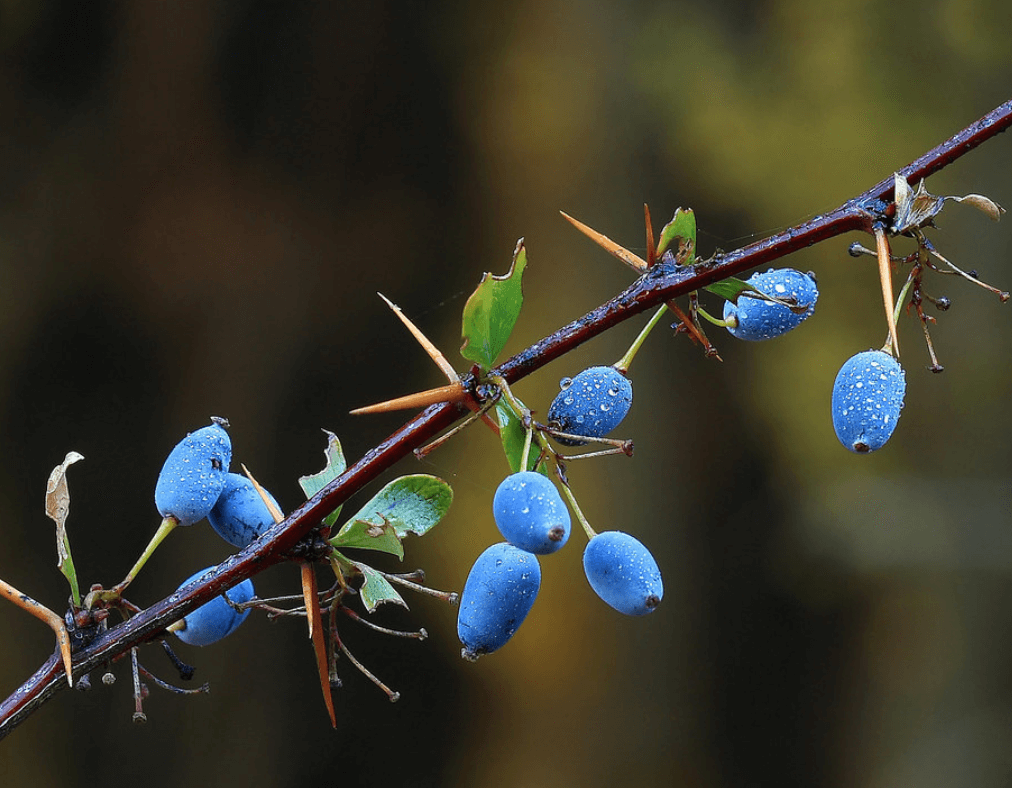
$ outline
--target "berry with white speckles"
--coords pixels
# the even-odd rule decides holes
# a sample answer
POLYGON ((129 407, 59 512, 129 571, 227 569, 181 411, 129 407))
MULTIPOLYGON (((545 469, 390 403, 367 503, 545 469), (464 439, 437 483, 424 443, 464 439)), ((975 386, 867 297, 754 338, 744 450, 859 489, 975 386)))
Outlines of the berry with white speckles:
MULTIPOLYGON (((584 370, 572 379, 564 379, 561 385, 562 389, 550 405, 548 412, 548 423, 550 427, 565 433, 598 438, 606 435, 618 426, 628 413, 632 400, 632 384, 627 378, 612 366, 595 366, 584 370)), ((585 441, 557 438, 560 443, 571 446, 585 445, 585 441)))
POLYGON ((659 568, 650 551, 634 537, 619 531, 608 531, 597 534, 590 540, 585 550, 583 558, 585 573, 591 586, 600 598, 617 611, 627 615, 644 615, 653 611, 659 604, 663 596, 663 584, 659 568))
POLYGON ((893 356, 881 350, 869 350, 855 355, 844 364, 835 380, 832 396, 832 414, 835 431, 842 444, 852 452, 867 453, 878 450, 888 441, 894 430, 904 403, 905 377, 903 369, 893 356))
POLYGON ((493 513, 498 528, 509 543, 523 550, 537 554, 551 554, 566 544, 570 535, 571 523, 569 512, 555 485, 542 474, 532 471, 521 471, 507 477, 497 488, 493 502, 493 513))
POLYGON ((223 419, 212 419, 215 423, 187 435, 182 441, 175 446, 164 463, 155 488, 155 500, 157 508, 163 518, 173 518, 182 526, 191 525, 206 517, 217 501, 222 491, 229 468, 232 453, 230 439, 225 429, 227 422, 223 419))
POLYGON ((794 299, 800 312, 793 310, 787 306, 748 296, 746 292, 738 297, 737 302, 726 301, 724 307, 724 319, 729 322, 727 329, 735 337, 743 340, 758 341, 777 337, 797 327, 803 321, 812 315, 819 295, 814 277, 791 269, 770 269, 766 273, 756 273, 746 281, 766 295, 780 299, 794 299))
POLYGON ((536 556, 507 543, 498 543, 489 547, 478 557, 469 574, 459 601, 458 624, 458 636, 463 646, 462 657, 473 661, 480 655, 491 653, 502 647, 513 635, 527 616, 536 599, 541 584, 541 570, 536 556))

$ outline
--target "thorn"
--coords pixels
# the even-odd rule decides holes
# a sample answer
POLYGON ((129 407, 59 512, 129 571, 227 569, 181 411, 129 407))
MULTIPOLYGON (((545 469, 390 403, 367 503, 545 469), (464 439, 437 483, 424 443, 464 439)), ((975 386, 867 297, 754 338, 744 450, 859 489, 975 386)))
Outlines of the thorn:
POLYGON ((336 716, 331 689, 330 674, 326 650, 315 572, 312 563, 303 563, 301 567, 302 575, 303 596, 306 605, 310 636, 312 640, 317 663, 323 698, 333 727, 336 728, 336 716))
POLYGON ((722 361, 717 351, 711 344, 705 334, 703 334, 698 325, 673 301, 666 302, 667 307, 678 317, 684 327, 685 325, 685 331, 694 342, 702 345, 706 357, 714 357, 718 360, 722 361))
POLYGON ((56 635, 69 686, 73 687, 72 657, 69 634, 64 619, 43 605, 0 579, 0 595, 48 625, 56 635))
POLYGON ((315 622, 311 611, 314 601, 318 607, 317 586, 315 574, 312 564, 308 562, 301 564, 301 577, 303 593, 303 600, 307 611, 308 637, 313 640, 315 622))
POLYGON ((657 259, 655 238, 653 230, 651 216, 648 204, 644 203, 645 225, 646 233, 647 255, 647 267, 653 267, 657 259))
POLYGON ((894 357, 898 360, 900 356, 893 305, 894 300, 892 280, 891 255, 887 237, 884 228, 877 226, 874 231, 876 242, 881 287, 894 357))
POLYGON ((641 274, 647 270, 648 264, 644 260, 600 233, 565 213, 560 211, 561 215, 575 227, 584 234, 629 267, 641 274))
POLYGON ((461 382, 458 380, 447 385, 400 397, 349 411, 351 415, 362 415, 425 407, 442 402, 459 402, 465 399, 466 393, 461 382))
POLYGON ((275 524, 282 522, 285 515, 281 512, 270 498, 266 491, 252 475, 244 464, 240 463, 243 471, 252 484, 274 520, 275 524))
POLYGON ((394 304, 381 293, 377 293, 405 325, 430 357, 443 372, 452 384, 460 379, 455 370, 445 357, 412 322, 402 311, 399 307, 394 304))

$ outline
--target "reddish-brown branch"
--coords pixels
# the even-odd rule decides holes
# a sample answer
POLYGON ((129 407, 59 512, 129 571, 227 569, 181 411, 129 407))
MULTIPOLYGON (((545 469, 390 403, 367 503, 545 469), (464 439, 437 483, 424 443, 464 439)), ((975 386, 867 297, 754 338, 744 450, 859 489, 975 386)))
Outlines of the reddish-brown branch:
MULTIPOLYGON (((78 676, 129 653, 130 649, 162 635, 165 627, 218 594, 266 568, 289 559, 293 549, 329 513, 396 463, 462 417, 468 411, 459 404, 446 403, 432 406, 407 423, 247 549, 220 565, 211 576, 170 596, 110 630, 74 654, 74 673, 78 676)), ((763 240, 692 267, 674 267, 658 263, 621 294, 501 364, 495 371, 512 384, 603 332, 648 309, 713 282, 768 263, 806 247, 850 231, 871 231, 874 223, 882 220, 895 182, 891 174, 874 187, 831 212, 763 240)), ((914 183, 933 174, 1012 125, 1012 101, 1008 101, 898 172, 914 183)), ((56 654, 0 706, 0 739, 9 733, 68 682, 56 654)), ((470 375, 463 377, 463 386, 473 392, 476 380, 470 375)))

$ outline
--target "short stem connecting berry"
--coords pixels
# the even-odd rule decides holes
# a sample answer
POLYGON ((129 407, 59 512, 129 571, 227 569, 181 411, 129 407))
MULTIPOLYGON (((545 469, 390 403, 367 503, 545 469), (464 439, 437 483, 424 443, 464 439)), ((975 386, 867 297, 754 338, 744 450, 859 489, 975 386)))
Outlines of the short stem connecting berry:
POLYGON ((624 375, 627 374, 630 366, 640 348, 653 329, 667 310, 666 305, 661 305, 641 331, 624 356, 612 366, 624 375))
POLYGON ((166 517, 162 521, 157 531, 131 570, 121 582, 108 591, 90 592, 85 601, 85 607, 90 608, 98 600, 113 602, 119 599, 123 592, 135 578, 160 544, 178 525, 178 521, 173 517, 166 517))
POLYGON ((563 492, 589 539, 593 539, 597 535, 580 508, 574 494, 566 481, 560 478, 563 492))
MULTIPOLYGON (((533 425, 527 427, 525 437, 524 447, 522 452, 522 456, 520 466, 521 469, 527 469, 528 467, 530 451, 534 429, 533 425)), ((530 413, 529 411, 524 416, 530 421, 530 413)))
MULTIPOLYGON (((498 375, 491 375, 488 382, 497 387, 505 401, 518 419, 524 424, 532 424, 532 414, 514 395, 505 379, 498 375)), ((529 453, 532 442, 536 442, 542 454, 554 456, 554 452, 541 432, 532 426, 527 429, 520 470, 528 469, 529 453)))
POLYGON ((710 323, 716 326, 725 328, 730 327, 737 327, 738 322, 736 317, 732 316, 727 319, 719 319, 709 314, 706 310, 701 307, 697 307, 697 313, 710 323))

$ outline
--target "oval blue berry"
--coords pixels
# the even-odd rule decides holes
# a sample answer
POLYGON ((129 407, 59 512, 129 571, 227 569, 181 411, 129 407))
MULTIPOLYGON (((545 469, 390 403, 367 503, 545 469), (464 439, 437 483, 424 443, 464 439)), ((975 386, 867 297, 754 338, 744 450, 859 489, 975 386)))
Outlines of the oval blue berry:
MULTIPOLYGON (((628 413, 632 402, 632 385, 628 378, 610 366, 595 366, 584 370, 566 383, 550 405, 548 412, 548 425, 555 429, 570 434, 591 437, 603 437, 616 428, 628 413)), ((570 446, 584 445, 586 441, 558 438, 559 443, 570 446)))
MULTIPOLYGON (((224 539, 236 547, 243 548, 247 546, 274 524, 274 519, 266 505, 250 480, 245 476, 233 473, 228 473, 222 490, 214 506, 207 515, 208 520, 214 530, 224 539)), ((267 496, 281 512, 281 507, 268 491, 267 496)))
POLYGON ((634 537, 619 531, 606 531, 598 534, 588 542, 583 558, 585 573, 591 586, 600 598, 617 611, 627 615, 644 615, 653 611, 663 598, 663 584, 660 571, 650 551, 634 537))
POLYGON ((457 629, 459 639, 464 646, 461 656, 472 661, 481 655, 491 653, 502 647, 513 635, 525 619, 535 601, 541 582, 541 570, 536 556, 506 543, 499 543, 489 547, 478 557, 469 574, 459 601, 457 629))
POLYGON ((192 525, 207 516, 222 491, 232 455, 230 439, 222 424, 217 421, 213 424, 191 433, 173 448, 163 466, 155 488, 155 503, 163 518, 174 517, 181 526, 192 525))
POLYGON ((766 273, 756 273, 746 281, 765 295, 781 299, 793 298, 803 311, 797 312, 786 306, 747 296, 747 292, 738 297, 737 303, 726 301, 724 305, 724 319, 737 321, 727 326, 727 330, 737 338, 749 341, 759 341, 779 336, 795 328, 812 315, 819 295, 815 281, 811 276, 792 269, 770 269, 766 273))
POLYGON ((868 350, 853 356, 842 366, 835 380, 832 396, 832 419, 837 436, 845 447, 856 453, 869 453, 879 449, 891 438, 904 403, 905 387, 905 374, 898 361, 889 354, 880 350, 868 350))
MULTIPOLYGON (((218 641, 232 633, 249 615, 250 609, 238 612, 219 595, 190 613, 183 619, 184 627, 173 632, 184 643, 196 646, 205 646, 218 641)), ((254 592, 252 581, 247 579, 226 592, 228 599, 237 604, 247 602, 253 598, 254 592)), ((179 590, 217 568, 212 566, 195 573, 180 585, 179 590)))
POLYGON ((525 551, 541 555, 553 553, 565 545, 569 538, 571 527, 570 514, 555 485, 542 474, 532 471, 522 471, 509 476, 497 487, 493 502, 493 514, 498 528, 509 543, 525 551))

